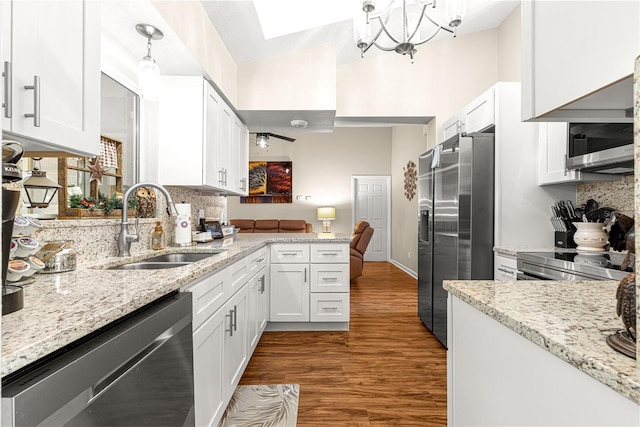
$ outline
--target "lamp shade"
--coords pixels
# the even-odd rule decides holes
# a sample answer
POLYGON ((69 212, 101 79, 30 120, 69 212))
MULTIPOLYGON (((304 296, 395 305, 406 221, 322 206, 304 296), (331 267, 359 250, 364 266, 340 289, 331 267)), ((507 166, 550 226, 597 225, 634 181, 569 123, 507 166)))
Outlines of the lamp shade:
POLYGON ((148 101, 158 101, 160 89, 160 71, 158 66, 151 56, 146 56, 138 63, 138 73, 139 87, 143 98, 148 101))
POLYGON ((321 207, 317 208, 317 219, 320 220, 335 220, 335 207, 321 207))

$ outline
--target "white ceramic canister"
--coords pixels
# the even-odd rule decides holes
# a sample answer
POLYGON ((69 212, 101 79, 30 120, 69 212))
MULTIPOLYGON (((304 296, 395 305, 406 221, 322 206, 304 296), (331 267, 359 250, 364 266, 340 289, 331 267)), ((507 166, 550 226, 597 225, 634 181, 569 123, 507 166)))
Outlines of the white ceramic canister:
POLYGON ((592 222, 575 222, 573 223, 576 227, 576 231, 574 235, 574 242, 578 245, 576 249, 579 251, 590 252, 603 252, 605 247, 608 243, 608 236, 602 223, 592 222))

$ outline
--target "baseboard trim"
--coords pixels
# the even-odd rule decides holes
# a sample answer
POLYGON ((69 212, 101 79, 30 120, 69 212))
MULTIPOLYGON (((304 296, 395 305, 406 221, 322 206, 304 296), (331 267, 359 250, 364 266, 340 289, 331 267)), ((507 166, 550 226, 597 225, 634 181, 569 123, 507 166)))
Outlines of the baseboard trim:
POLYGON ((265 330, 268 331, 349 331, 349 322, 268 322, 265 330))
POLYGON ((397 261, 392 259, 390 262, 391 263, 395 266, 402 270, 406 273, 410 275, 412 277, 417 280, 417 273, 397 261))

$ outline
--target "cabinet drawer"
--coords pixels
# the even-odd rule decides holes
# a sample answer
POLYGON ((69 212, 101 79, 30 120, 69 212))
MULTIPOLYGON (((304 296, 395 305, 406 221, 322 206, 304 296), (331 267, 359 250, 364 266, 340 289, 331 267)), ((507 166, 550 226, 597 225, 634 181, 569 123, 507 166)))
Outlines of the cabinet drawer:
POLYGON ((349 263, 349 244, 311 244, 311 263, 349 263))
POLYGON ((267 247, 258 250, 247 257, 248 272, 248 276, 251 277, 256 273, 262 268, 267 265, 267 247))
POLYGON ((311 292, 349 292, 350 290, 349 264, 311 264, 311 292))
POLYGON ((271 263, 308 263, 310 259, 309 254, 309 244, 272 244, 270 253, 271 259, 271 263))
POLYGON ((509 281, 513 280, 517 280, 517 260, 513 258, 496 254, 494 256, 494 280, 505 280, 509 281))
POLYGON ((230 285, 228 289, 228 296, 232 296, 238 290, 247 283, 247 281, 249 278, 249 269, 247 259, 246 257, 242 259, 225 268, 227 270, 229 270, 229 281, 230 285))
POLYGON ((230 271, 228 267, 201 280, 200 281, 185 288, 184 290, 192 293, 193 313, 192 327, 194 331, 208 318, 220 308, 228 297, 225 288, 230 281, 230 271))
POLYGON ((345 322, 349 321, 349 293, 313 293, 310 297, 311 310, 310 319, 313 322, 345 322))

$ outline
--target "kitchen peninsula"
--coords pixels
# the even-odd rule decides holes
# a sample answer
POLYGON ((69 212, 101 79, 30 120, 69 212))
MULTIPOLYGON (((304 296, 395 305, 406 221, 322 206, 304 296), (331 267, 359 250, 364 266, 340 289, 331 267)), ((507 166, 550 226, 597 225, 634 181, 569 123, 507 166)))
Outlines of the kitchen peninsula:
POLYGON ((111 267, 165 253, 178 252, 211 252, 211 246, 203 245, 186 248, 170 248, 163 251, 142 251, 128 258, 110 257, 94 261, 80 263, 75 271, 50 275, 38 274, 35 282, 24 287, 24 309, 2 317, 2 352, 1 373, 3 377, 40 359, 146 305, 201 278, 225 267, 272 243, 347 244, 351 239, 346 235, 337 235, 335 239, 319 239, 315 233, 303 234, 279 234, 241 235, 221 253, 183 267, 157 270, 139 270, 135 271, 107 270, 111 267))
POLYGON ((444 287, 449 293, 449 328, 448 377, 449 425, 640 425, 640 383, 636 369, 636 361, 613 350, 604 342, 607 336, 622 328, 622 323, 615 313, 617 281, 526 281, 527 287, 516 281, 444 281, 444 287))

